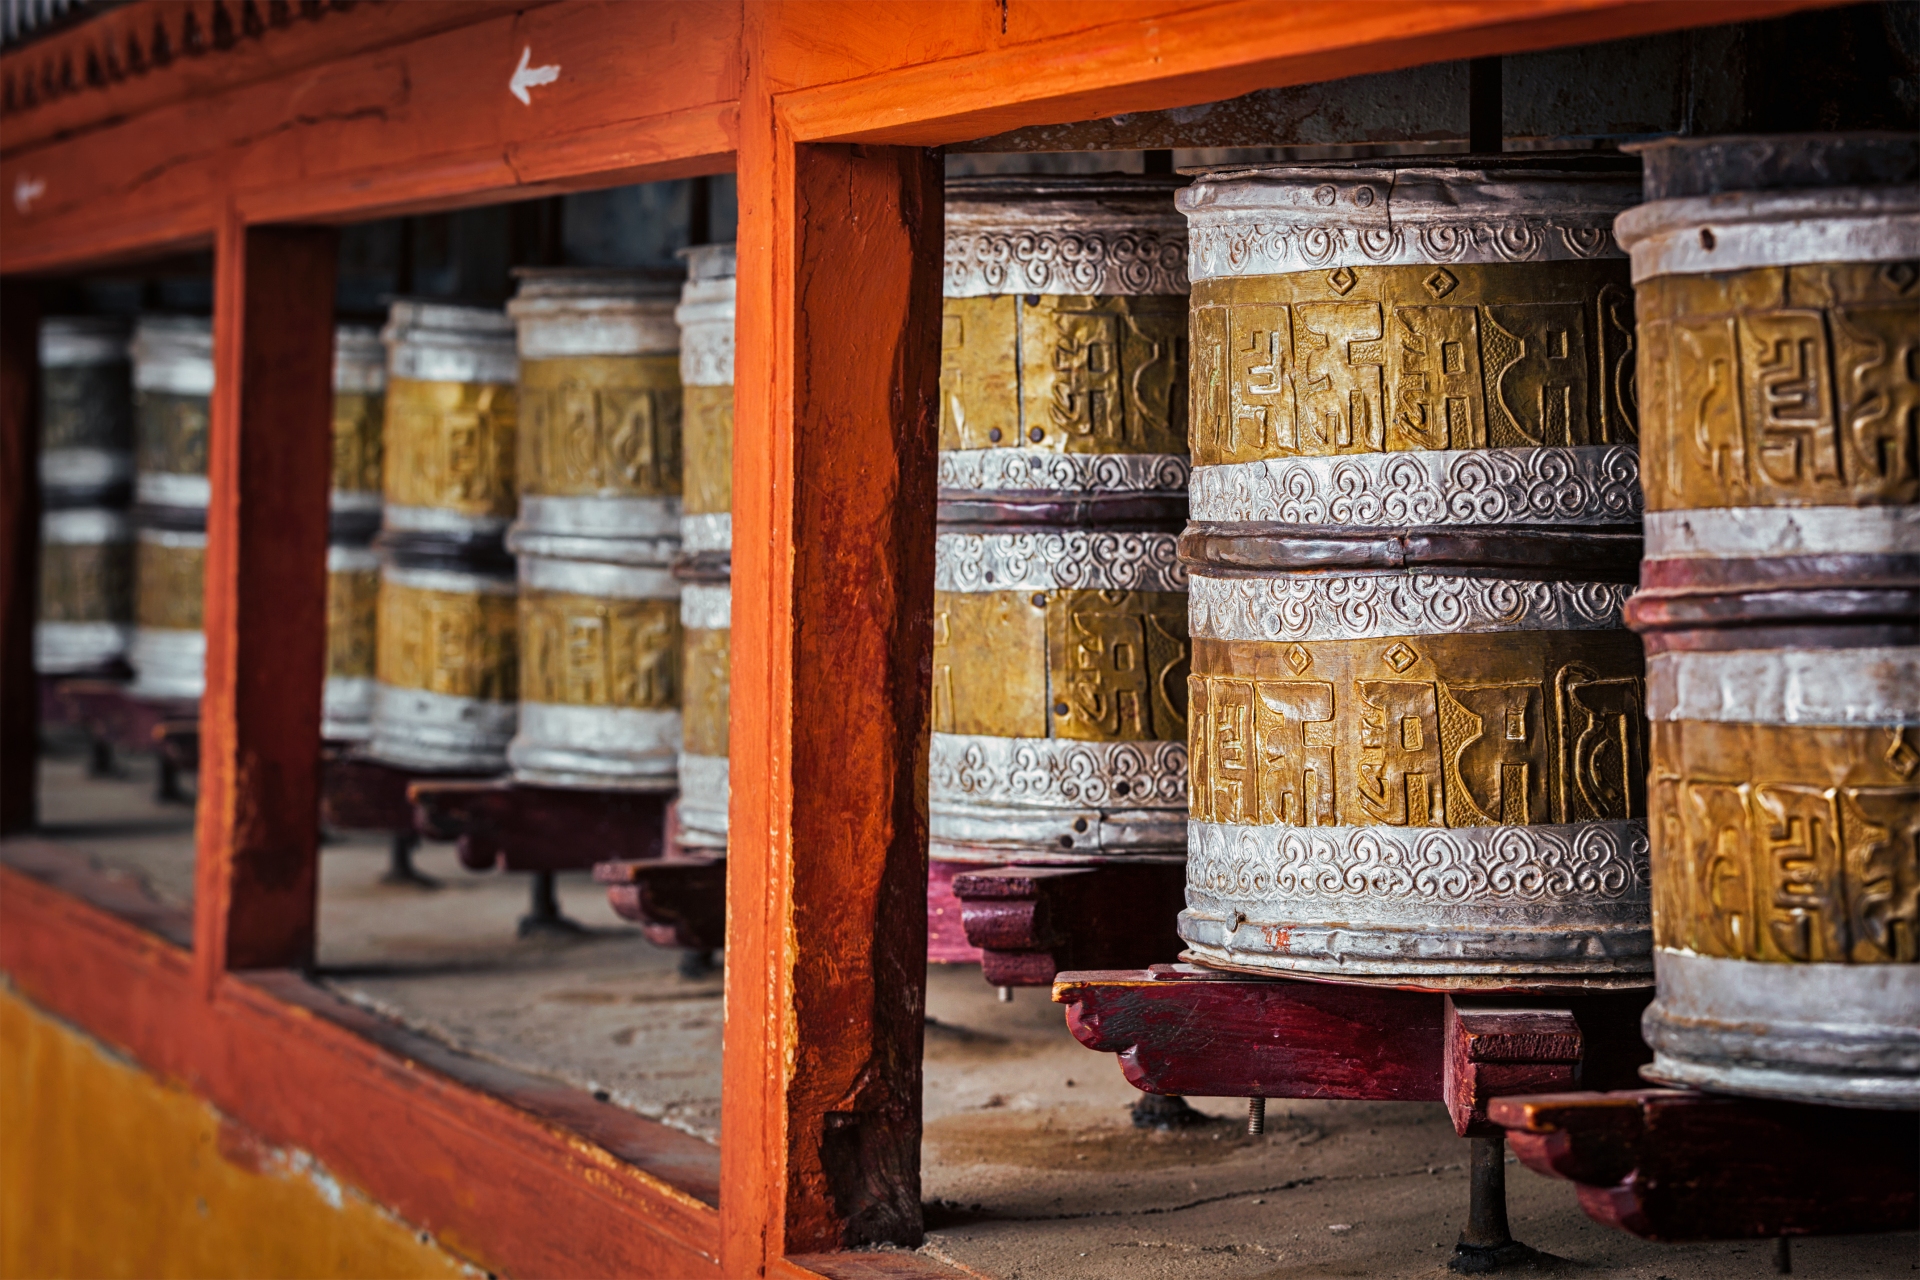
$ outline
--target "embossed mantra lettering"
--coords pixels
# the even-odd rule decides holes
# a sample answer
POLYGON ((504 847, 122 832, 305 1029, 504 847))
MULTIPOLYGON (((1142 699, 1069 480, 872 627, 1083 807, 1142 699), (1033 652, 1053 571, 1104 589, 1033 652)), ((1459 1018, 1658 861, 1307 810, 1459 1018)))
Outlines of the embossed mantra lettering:
POLYGON ((659 356, 591 356, 521 361, 519 391, 522 398, 517 479, 522 492, 550 495, 650 496, 680 493, 682 396, 677 355, 659 356))
POLYGON ((332 488, 337 491, 378 493, 382 486, 383 460, 382 422, 384 411, 383 395, 379 393, 335 391, 333 399, 332 455, 332 488))
POLYGON ((1424 449, 1628 444, 1637 438, 1633 385, 1634 315, 1624 261, 1351 268, 1200 282, 1193 293, 1193 456, 1195 466, 1273 458, 1424 449))
POLYGON ((377 679, 384 685, 505 703, 515 700, 517 679, 516 610, 513 594, 444 591, 405 585, 383 577, 378 597, 377 679))
POLYGON ((147 472, 204 475, 207 468, 208 397, 143 390, 136 392, 138 470, 147 472))
POLYGON ((109 622, 126 620, 127 602, 132 598, 134 549, 125 542, 94 542, 86 543, 45 543, 40 563, 39 622, 109 622))
POLYGON ((940 444, 942 451, 1024 446, 1064 453, 1186 453, 1186 299, 1180 296, 1003 295, 945 299, 943 313, 942 409, 940 444))
POLYGON ((1822 264, 1648 279, 1639 288, 1648 435, 1644 468, 1649 510, 1780 505, 1866 505, 1915 503, 1920 491, 1920 263, 1822 264))
POLYGON ((1657 945, 1711 956, 1769 962, 1914 963, 1920 960, 1920 736, 1912 727, 1821 727, 1675 722, 1654 725, 1651 828, 1656 851, 1655 918, 1657 945))
POLYGON ((443 382, 393 378, 387 388, 384 488, 387 500, 399 506, 441 508, 472 516, 511 516, 515 510, 514 470, 516 403, 514 387, 503 384, 443 382))
POLYGON ((374 570, 333 570, 328 575, 327 619, 328 623, 327 675, 337 677, 372 677, 375 673, 375 649, 377 634, 378 573, 374 570))
POLYGON ((1289 643, 1196 640, 1189 684, 1191 816, 1201 822, 1298 826, 1471 827, 1624 820, 1644 816, 1645 730, 1640 656, 1633 636, 1616 633, 1524 632, 1289 643))
POLYGON ((202 627, 205 556, 205 545, 168 545, 142 537, 135 547, 135 620, 142 628, 196 630, 202 627))
POLYGON ((527 702, 653 709, 678 707, 680 699, 680 602, 672 599, 627 599, 522 589, 519 597, 522 698, 527 702))

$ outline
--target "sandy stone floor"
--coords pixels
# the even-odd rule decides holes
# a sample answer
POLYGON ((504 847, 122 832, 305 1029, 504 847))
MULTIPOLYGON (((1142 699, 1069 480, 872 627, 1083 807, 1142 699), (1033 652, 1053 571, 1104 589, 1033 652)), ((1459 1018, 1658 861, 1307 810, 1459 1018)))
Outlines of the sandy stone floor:
MULTIPOLYGON (((1270 1103, 1266 1135, 1247 1138, 1239 1099, 1193 1100, 1214 1122, 1172 1134, 1133 1129, 1127 1115, 1135 1094, 1113 1058, 1079 1047, 1043 991, 1025 990, 1003 1005, 972 967, 935 966, 928 980, 923 1184, 930 1256, 993 1280, 1178 1277, 1182 1280, 1439 1276, 1467 1209, 1466 1150, 1438 1104, 1270 1103)), ((447 847, 424 846, 417 865, 441 884, 434 891, 383 884, 385 841, 362 837, 329 842, 322 854, 320 978, 346 997, 475 1055, 555 1077, 711 1141, 718 1135, 722 1006, 720 978, 681 978, 675 953, 655 949, 613 914, 585 875, 561 878, 562 910, 587 929, 575 939, 515 938, 515 923, 528 904, 525 877, 466 873, 447 847)), ((48 835, 86 848, 102 865, 139 875, 161 900, 189 906, 192 892, 192 808, 153 803, 150 765, 130 761, 119 780, 87 780, 77 758, 44 761, 41 801, 48 835)), ((1770 1243, 1657 1246, 1593 1224, 1577 1207, 1572 1187, 1509 1165, 1509 1207, 1515 1236, 1561 1259, 1544 1273, 1643 1280, 1761 1280, 1774 1274, 1770 1243)), ((1920 1234, 1797 1242, 1794 1275, 1851 1279, 1920 1275, 1920 1234)))

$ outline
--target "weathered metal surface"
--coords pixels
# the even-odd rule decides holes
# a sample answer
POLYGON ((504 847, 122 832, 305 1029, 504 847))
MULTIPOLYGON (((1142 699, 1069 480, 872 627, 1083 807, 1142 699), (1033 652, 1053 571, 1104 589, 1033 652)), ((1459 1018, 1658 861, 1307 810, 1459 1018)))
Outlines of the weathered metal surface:
POLYGON ((211 321, 204 318, 177 316, 143 316, 138 322, 131 345, 136 423, 137 457, 136 497, 141 504, 205 509, 210 491, 207 479, 208 403, 214 381, 211 321))
POLYGON ((349 515, 360 518, 353 522, 377 525, 381 501, 383 461, 384 393, 386 378, 386 352, 378 330, 361 326, 339 326, 335 331, 333 421, 333 456, 330 506, 336 517, 349 515))
POLYGON ((515 587, 511 577, 453 569, 406 568, 389 557, 383 561, 379 591, 375 689, 369 750, 381 762, 421 769, 493 772, 505 766, 505 750, 515 728, 517 685, 515 587))
POLYGON ((206 533, 141 527, 138 531, 135 552, 135 626, 127 658, 136 675, 130 692, 146 697, 197 698, 203 693, 206 641, 202 626, 206 533))
POLYGON ((83 507, 49 510, 43 514, 39 611, 34 632, 35 669, 43 674, 85 671, 115 663, 125 657, 133 622, 134 529, 125 510, 83 507))
POLYGON ((1187 291, 1187 229, 1168 199, 1185 181, 1173 176, 1103 175, 1092 177, 985 177, 953 179, 946 184, 945 296, 950 300, 1005 295, 1184 295, 1187 291))
POLYGON ((507 754, 517 784, 583 788, 670 788, 681 740, 679 585, 667 570, 679 548, 682 392, 673 282, 655 273, 585 269, 522 269, 520 289, 508 308, 518 330, 520 423, 517 470, 521 509, 506 541, 518 560, 520 695, 519 727, 507 754))
POLYGON ((681 844, 699 847, 725 847, 729 787, 728 764, 731 614, 731 584, 697 582, 684 585, 679 606, 683 638, 683 747, 679 765, 681 844))
POLYGON ((1180 196, 1194 239, 1193 522, 1179 544, 1189 572, 1191 800, 1187 905, 1179 926, 1193 958, 1220 967, 1473 986, 1489 981, 1630 984, 1649 974, 1643 656, 1622 625, 1626 564, 1640 517, 1631 376, 1633 336, 1625 263, 1606 226, 1634 192, 1618 161, 1556 162, 1508 158, 1311 165, 1209 172, 1180 196))
POLYGON ((329 741, 364 741, 370 734, 374 697, 379 557, 368 545, 378 528, 382 512, 384 407, 387 354, 378 329, 339 325, 334 336, 330 543, 328 551, 327 668, 322 697, 322 737, 329 741))
POLYGON ((388 377, 385 401, 383 528, 390 532, 413 532, 479 539, 497 538, 513 514, 517 368, 510 319, 501 312, 442 304, 396 301, 382 335, 388 349, 388 377))
POLYGON ((1920 327, 1920 143, 1893 134, 1690 140, 1647 147, 1649 203, 1622 217, 1619 232, 1635 258, 1646 416, 1647 562, 1628 616, 1649 646, 1655 937, 1659 995, 1646 1020, 1658 1078, 1736 1092, 1867 1106, 1920 1105, 1920 667, 1913 588, 1920 582, 1920 445, 1913 436, 1914 366, 1920 327))
POLYGON ((327 669, 322 698, 322 738, 331 741, 362 741, 370 735, 374 692, 376 650, 378 641, 377 609, 380 559, 370 548, 336 544, 328 548, 327 669))
POLYGON ((50 506, 86 505, 123 506, 133 481, 133 419, 128 325, 123 320, 101 317, 49 317, 41 323, 39 338, 41 377, 41 448, 39 466, 44 501, 50 506))

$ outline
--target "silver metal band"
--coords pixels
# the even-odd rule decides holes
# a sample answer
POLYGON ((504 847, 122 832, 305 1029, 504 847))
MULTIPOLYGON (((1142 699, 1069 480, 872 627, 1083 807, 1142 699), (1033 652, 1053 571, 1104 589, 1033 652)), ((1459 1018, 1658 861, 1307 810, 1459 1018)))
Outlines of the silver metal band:
POLYGON ((380 491, 331 489, 329 495, 329 511, 335 513, 369 513, 377 515, 382 511, 384 497, 380 491))
POLYGON ((117 365, 128 361, 128 325, 124 320, 109 317, 49 316, 41 321, 39 335, 39 362, 43 368, 62 368, 117 365))
POLYGON ((713 279, 689 279, 683 290, 681 303, 674 316, 681 327, 680 348, 681 375, 684 386, 731 386, 734 378, 735 330, 735 278, 729 276, 713 279))
POLYGON ((207 534, 203 531, 179 531, 140 527, 135 530, 136 540, 141 543, 175 549, 204 549, 207 545, 207 534))
POLYGON ((730 630, 730 584, 687 583, 683 586, 680 598, 680 617, 683 628, 706 630, 730 630))
POLYGON ((677 776, 681 731, 680 711, 521 702, 516 733, 506 751, 516 780, 537 785, 580 787, 637 786, 652 790, 671 786, 677 776))
POLYGON ((327 568, 329 573, 376 572, 380 566, 379 555, 368 547, 329 544, 327 555, 327 568))
POLYGON ((333 388, 338 393, 376 394, 384 390, 386 375, 386 350, 378 328, 342 325, 335 330, 333 388))
POLYGON ((680 527, 682 550, 688 553, 709 552, 731 552, 731 512, 716 513, 682 514, 680 527))
POLYGON ((1734 193, 1654 201, 1626 211, 1617 221, 1617 233, 1631 254, 1634 283, 1656 276, 1716 272, 1817 263, 1899 261, 1920 258, 1920 184, 1831 188, 1734 193))
POLYGON ((1084 864, 1089 857, 1124 857, 1129 860, 1173 864, 1184 862, 1184 813, 1178 810, 1071 807, 1040 809, 933 803, 929 807, 929 854, 937 860, 986 864, 1084 864))
POLYGON ((1652 720, 1825 726, 1920 725, 1920 647, 1868 647, 1821 650, 1668 651, 1647 658, 1647 712, 1652 720))
POLYGON ((579 296, 550 299, 528 294, 534 281, 523 281, 520 294, 506 306, 517 322, 519 359, 532 360, 598 355, 623 356, 678 355, 680 332, 673 318, 673 303, 671 297, 641 298, 610 296, 579 296))
POLYGON ((1402 452, 1272 460, 1196 467, 1192 478, 1191 518, 1197 521, 1252 522, 1373 527, 1532 524, 1631 524, 1639 519, 1642 501, 1636 450, 1616 445, 1564 448, 1509 448, 1402 452))
POLYGON ((506 768, 505 749, 514 732, 518 709, 516 704, 436 693, 376 682, 368 750, 372 756, 388 763, 419 768, 494 773, 506 768))
POLYGON ((136 390, 188 396, 211 396, 214 384, 212 320, 206 318, 178 316, 144 316, 137 323, 129 349, 133 364, 133 384, 136 390))
POLYGON ((1190 469, 1187 457, 1173 454, 1067 454, 1025 448, 942 451, 939 456, 938 485, 942 491, 1028 491, 1094 493, 1179 493, 1187 489, 1190 469))
POLYGON ((134 477, 134 457, 130 451, 83 447, 46 450, 40 454, 39 471, 42 484, 48 489, 94 487, 123 483, 134 477))
POLYGON ((1105 807, 1185 809, 1187 801, 1187 744, 1173 741, 1106 742, 933 733, 931 737, 929 772, 930 797, 934 804, 1024 809, 1105 807))
POLYGON ((1216 172, 1199 178, 1176 198, 1190 222, 1190 272, 1194 280, 1350 267, 1459 263, 1484 264, 1577 260, 1623 256, 1610 229, 1615 215, 1640 201, 1640 182, 1619 174, 1533 172, 1519 177, 1465 168, 1402 166, 1378 169, 1289 167, 1216 172))
POLYGON ((1732 559, 1835 554, 1920 554, 1920 504, 1895 506, 1849 507, 1769 507, 1715 508, 1647 512, 1644 529, 1646 559, 1732 559))
POLYGON ((41 622, 36 623, 34 633, 34 664, 37 672, 43 674, 59 674, 95 668, 126 656, 134 628, 127 622, 41 622))
POLYGON ((730 794, 728 758, 682 753, 679 759, 679 816, 682 844, 700 847, 724 847, 726 843, 730 794))
POLYGON ((375 682, 371 677, 350 677, 328 676, 323 685, 321 737, 331 741, 365 741, 370 735, 375 682))
POLYGON ((136 479, 135 493, 137 501, 144 504, 200 509, 209 507, 211 494, 210 480, 206 475, 163 472, 139 472, 136 479))
POLYGON ((1656 1056, 1647 1074, 1658 1080, 1743 1094, 1855 1106, 1913 1109, 1920 1099, 1920 964, 1756 963, 1661 949, 1654 954, 1659 996, 1644 1018, 1644 1033, 1656 1056))
POLYGON ((1187 237, 1176 216, 1159 226, 1115 223, 1072 201, 1062 201, 1051 223, 1036 219, 1023 226, 998 209, 973 218, 949 208, 946 231, 944 293, 948 298, 1013 294, 1072 295, 1183 295, 1187 293, 1187 237))
POLYGON ((206 640, 203 631, 135 627, 128 650, 128 661, 136 673, 129 692, 144 696, 170 698, 199 698, 204 691, 206 640))
POLYGON ((388 563, 381 566, 382 581, 398 587, 455 594, 483 594, 513 596, 518 592, 513 578, 457 570, 408 567, 388 563))
POLYGON ((1189 823, 1188 909, 1180 915, 1179 933, 1198 956, 1223 959, 1232 967, 1368 975, 1406 974, 1645 973, 1651 966, 1649 847, 1644 821, 1476 828, 1294 827, 1189 823))
POLYGON ((1195 638, 1259 641, 1304 641, 1527 630, 1600 630, 1620 628, 1623 603, 1633 589, 1623 584, 1508 580, 1433 574, 1386 573, 1370 575, 1225 579, 1194 574, 1189 587, 1189 633, 1195 638))
POLYGON ((439 533, 470 537, 482 537, 504 533, 510 522, 506 517, 489 515, 473 516, 442 508, 411 506, 387 502, 382 508, 382 528, 398 532, 439 533))
POLYGON ((1170 534, 1067 531, 1058 533, 940 533, 936 545, 936 590, 960 592, 1072 589, 1186 591, 1187 569, 1177 558, 1177 536, 1170 534))
POLYGON ((554 496, 524 493, 520 497, 515 534, 551 534, 606 538, 677 538, 680 530, 681 499, 678 495, 646 497, 554 496))
POLYGON ((46 511, 42 517, 42 542, 48 545, 93 545, 131 542, 135 535, 130 515, 122 510, 102 508, 78 508, 46 511))
POLYGON ((677 600, 683 587, 664 566, 635 566, 576 560, 553 559, 523 554, 518 558, 518 580, 522 589, 558 592, 604 598, 677 600))
POLYGON ((512 385, 518 380, 514 322, 501 310, 438 303, 395 301, 390 308, 389 321, 380 334, 387 347, 389 378, 512 385))

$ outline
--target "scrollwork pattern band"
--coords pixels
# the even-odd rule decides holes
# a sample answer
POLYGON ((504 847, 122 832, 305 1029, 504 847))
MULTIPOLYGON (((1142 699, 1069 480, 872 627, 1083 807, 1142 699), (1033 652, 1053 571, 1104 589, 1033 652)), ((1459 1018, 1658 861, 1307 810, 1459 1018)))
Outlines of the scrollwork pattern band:
POLYGON ((1135 295, 1188 293, 1186 237, 1150 230, 1062 230, 1017 228, 1005 230, 974 230, 948 235, 945 246, 945 295, 951 297, 1030 293, 1081 295, 1106 294, 1135 295))
POLYGON ((936 804, 1018 808, 1107 807, 1183 809, 1186 805, 1188 748, 1184 742, 1162 741, 1106 742, 934 733, 931 737, 929 773, 931 801, 936 804))
POLYGON ((942 533, 937 537, 935 590, 961 592, 1075 589, 1185 591, 1189 582, 1186 567, 1177 560, 1177 539, 1173 534, 1128 532, 1068 531, 1039 533, 942 533))
POLYGON ((1197 521, 1252 522, 1373 527, 1538 524, 1632 524, 1640 518, 1641 498, 1636 451, 1620 445, 1420 451, 1263 460, 1194 468, 1190 516, 1197 521))
POLYGON ((1124 493, 1178 493, 1188 488, 1190 468, 1187 458, 1173 454, 1129 454, 1123 453, 1069 454, 1043 450, 1004 448, 944 450, 939 456, 938 486, 942 491, 1124 493))
POLYGON ((1403 830, 1374 827, 1297 827, 1189 822, 1188 886, 1194 905, 1238 907, 1254 919, 1260 904, 1284 902, 1289 913, 1312 910, 1313 901, 1337 907, 1343 919, 1413 903, 1456 906, 1513 903, 1651 903, 1651 877, 1646 823, 1632 820, 1575 824, 1403 830))
POLYGON ((1623 605, 1632 588, 1621 584, 1473 578, 1442 574, 1383 574, 1344 576, 1230 579, 1193 575, 1188 587, 1190 632, 1195 639, 1301 641, 1519 630, 1600 630, 1621 628, 1623 605))

